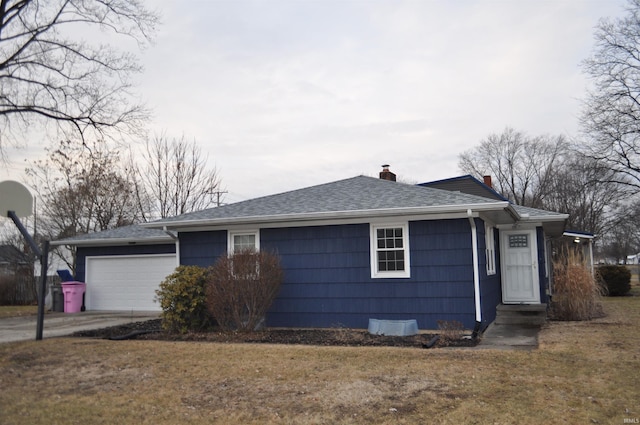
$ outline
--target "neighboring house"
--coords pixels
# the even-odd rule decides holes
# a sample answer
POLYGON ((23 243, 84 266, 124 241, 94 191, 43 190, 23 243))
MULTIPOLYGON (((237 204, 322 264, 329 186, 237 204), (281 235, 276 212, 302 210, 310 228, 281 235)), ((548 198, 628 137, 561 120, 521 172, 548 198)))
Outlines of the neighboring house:
POLYGON ((174 236, 162 230, 144 228, 136 224, 115 229, 82 235, 52 242, 52 245, 76 246, 76 261, 75 280, 87 283, 85 305, 87 310, 154 311, 160 310, 159 304, 155 302, 155 291, 163 279, 174 271, 177 265, 176 248, 177 244, 174 236))
POLYGON ((29 256, 13 245, 0 245, 0 304, 16 305, 32 303, 36 298, 35 288, 33 276, 33 261, 29 256))
MULTIPOLYGON (((420 329, 436 329, 439 321, 460 321, 466 328, 483 327, 494 321, 498 304, 542 304, 548 302, 549 268, 546 238, 562 235, 567 215, 516 206, 500 197, 479 195, 395 182, 395 175, 385 168, 380 179, 360 176, 173 217, 141 225, 148 230, 176 235, 175 250, 180 265, 212 266, 221 255, 247 246, 279 253, 284 273, 284 281, 279 294, 266 317, 266 325, 274 327, 336 327, 367 328, 369 319, 417 319, 420 329)), ((107 278, 89 274, 91 258, 97 256, 106 262, 109 256, 121 257, 123 249, 130 248, 129 239, 98 238, 88 235, 78 246, 78 279, 86 278, 89 301, 94 279, 107 278), (87 264, 85 275, 80 268, 82 262, 87 264)))
POLYGON ((29 274, 31 270, 32 264, 28 256, 13 245, 0 245, 0 275, 12 276, 29 274))

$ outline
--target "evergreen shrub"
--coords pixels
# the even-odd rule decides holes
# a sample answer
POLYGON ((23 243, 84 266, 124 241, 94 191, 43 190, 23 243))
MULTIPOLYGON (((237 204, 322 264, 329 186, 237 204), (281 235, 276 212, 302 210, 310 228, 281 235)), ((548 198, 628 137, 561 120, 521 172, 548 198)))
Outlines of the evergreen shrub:
POLYGON ((622 265, 606 265, 598 267, 598 275, 607 290, 608 296, 623 296, 629 293, 631 289, 631 273, 629 269, 622 265))
POLYGON ((197 266, 180 266, 160 284, 160 288, 156 291, 157 297, 162 309, 161 315, 163 328, 173 332, 185 333, 191 331, 200 331, 205 330, 211 326, 213 322, 206 307, 206 301, 205 288, 207 280, 208 270, 197 266))

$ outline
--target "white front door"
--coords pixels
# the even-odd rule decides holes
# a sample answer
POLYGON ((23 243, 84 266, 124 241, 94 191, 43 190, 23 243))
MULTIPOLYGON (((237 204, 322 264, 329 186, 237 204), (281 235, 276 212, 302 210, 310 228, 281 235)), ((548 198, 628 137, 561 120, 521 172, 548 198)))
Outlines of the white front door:
POLYGON ((508 304, 540 304, 540 290, 537 259, 537 243, 535 230, 501 230, 502 287, 503 303, 508 304))

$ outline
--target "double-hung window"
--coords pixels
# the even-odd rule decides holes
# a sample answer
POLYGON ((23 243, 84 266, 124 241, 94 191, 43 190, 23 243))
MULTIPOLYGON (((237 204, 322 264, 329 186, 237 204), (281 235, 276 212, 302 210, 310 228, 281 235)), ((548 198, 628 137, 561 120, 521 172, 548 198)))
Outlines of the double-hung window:
MULTIPOLYGON (((240 231, 232 231, 228 232, 228 255, 239 254, 243 252, 256 253, 259 251, 259 230, 254 230, 249 231, 245 230, 240 231)), ((250 262, 248 266, 246 262, 241 260, 236 262, 233 258, 231 262, 232 272, 235 277, 245 279, 256 279, 259 274, 259 263, 257 262, 252 266, 250 262)))
POLYGON ((371 274, 372 278, 406 278, 410 277, 409 241, 408 234, 408 226, 405 222, 404 224, 372 224, 370 233, 371 245, 371 274))
POLYGON ((233 231, 229 232, 228 245, 228 250, 229 254, 233 254, 235 252, 239 252, 247 250, 259 251, 259 233, 256 229, 255 231, 233 231))

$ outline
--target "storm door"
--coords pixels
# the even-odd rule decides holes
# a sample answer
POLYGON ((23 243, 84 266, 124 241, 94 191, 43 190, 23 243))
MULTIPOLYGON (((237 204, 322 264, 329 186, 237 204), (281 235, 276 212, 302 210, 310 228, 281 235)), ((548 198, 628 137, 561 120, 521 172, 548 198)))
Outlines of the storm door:
POLYGON ((537 259, 537 243, 535 230, 501 230, 502 268, 502 286, 503 304, 533 304, 540 303, 540 290, 537 259))

